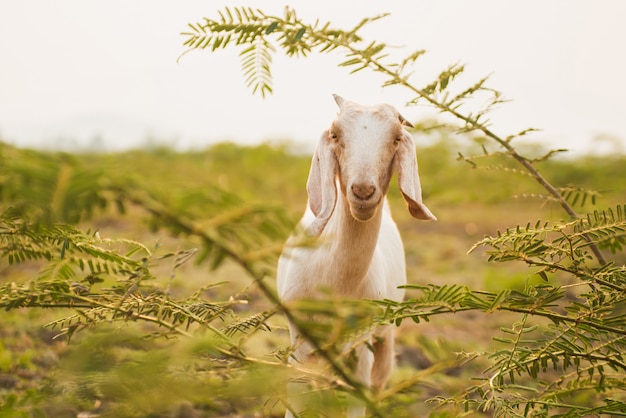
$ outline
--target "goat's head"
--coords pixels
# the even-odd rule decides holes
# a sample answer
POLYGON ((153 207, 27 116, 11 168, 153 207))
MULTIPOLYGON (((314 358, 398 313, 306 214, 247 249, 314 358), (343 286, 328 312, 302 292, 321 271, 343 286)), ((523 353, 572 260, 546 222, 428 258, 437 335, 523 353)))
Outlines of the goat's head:
POLYGON ((413 139, 402 127, 412 125, 391 105, 363 106, 334 95, 339 109, 339 113, 329 129, 323 133, 314 155, 307 185, 310 207, 317 218, 309 231, 314 235, 321 233, 334 210, 337 197, 336 183, 340 185, 340 191, 347 200, 352 217, 360 221, 368 221, 380 210, 394 171, 398 173, 398 181, 400 189, 412 216, 418 219, 435 220, 436 218, 422 202, 420 185, 413 139))

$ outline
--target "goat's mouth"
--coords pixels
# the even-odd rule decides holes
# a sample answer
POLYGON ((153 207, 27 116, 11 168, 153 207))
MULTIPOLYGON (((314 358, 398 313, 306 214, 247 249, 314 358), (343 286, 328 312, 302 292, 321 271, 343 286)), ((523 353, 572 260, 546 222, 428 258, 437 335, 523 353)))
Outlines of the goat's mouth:
POLYGON ((361 221, 367 221, 371 219, 376 213, 380 205, 381 199, 373 201, 350 201, 350 211, 352 215, 356 220, 361 221))

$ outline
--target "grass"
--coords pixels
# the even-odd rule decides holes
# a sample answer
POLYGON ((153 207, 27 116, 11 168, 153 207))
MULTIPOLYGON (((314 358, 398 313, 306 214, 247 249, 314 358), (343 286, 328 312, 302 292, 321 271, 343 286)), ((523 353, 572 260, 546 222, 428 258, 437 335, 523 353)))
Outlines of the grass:
MULTIPOLYGON (((239 405, 223 401, 239 389, 256 394, 269 388, 280 379, 268 380, 271 373, 261 369, 253 382, 231 381, 228 388, 211 385, 212 378, 188 379, 184 373, 202 373, 202 359, 193 370, 177 359, 203 351, 202 337, 190 341, 149 341, 140 336, 150 334, 150 326, 130 323, 77 334, 71 342, 53 338, 56 331, 42 326, 65 313, 56 311, 19 310, 1 314, 0 334, 0 416, 74 416, 83 411, 113 411, 120 416, 200 416, 207 411, 220 411, 223 416, 250 416, 259 409, 253 397, 241 399, 239 405), (166 364, 176 373, 164 373, 166 364)), ((443 140, 417 151, 425 202, 440 220, 433 223, 417 222, 408 215, 397 189, 390 190, 389 199, 405 245, 409 284, 461 284, 488 291, 523 288, 527 282, 539 280, 532 270, 521 264, 489 264, 479 250, 468 255, 469 248, 485 235, 529 222, 564 218, 560 208, 535 196, 541 191, 529 178, 503 170, 499 160, 488 159, 476 168, 455 159, 456 147, 443 140)), ((11 158, 12 164, 1 170, 3 204, 10 204, 12 199, 54 199, 54 195, 38 196, 11 190, 12 175, 30 164, 33 155, 46 162, 44 178, 69 159, 75 162, 73 175, 80 176, 83 170, 107 174, 98 178, 124 178, 134 186, 176 207, 183 207, 201 223, 216 215, 210 203, 225 198, 212 192, 219 189, 233 193, 233 206, 255 202, 284 209, 288 219, 294 225, 306 204, 305 185, 310 156, 290 154, 288 145, 247 147, 226 143, 199 151, 179 153, 164 148, 104 155, 42 154, 1 146, 0 158, 11 158)), ((468 379, 483 375, 485 364, 458 361, 466 353, 486 351, 493 347, 501 326, 515 322, 514 315, 490 315, 473 312, 437 316, 429 322, 404 321, 398 334, 398 368, 394 376, 395 381, 417 376, 406 400, 406 408, 417 416, 454 416, 454 408, 435 408, 437 396, 457 393, 467 386, 468 379), (419 371, 432 369, 438 372, 421 375, 419 371)), ((232 296, 244 302, 234 308, 237 314, 254 313, 273 308, 242 269, 227 260, 214 272, 205 264, 185 263, 172 277, 170 263, 155 267, 158 287, 171 289, 173 295, 188 295, 204 285, 222 283, 202 293, 208 300, 226 300, 232 296)), ((541 171, 558 186, 601 187, 602 193, 595 204, 601 208, 617 204, 624 198, 625 156, 610 156, 541 162, 541 171)), ((130 206, 122 213, 115 207, 108 206, 95 210, 93 215, 80 221, 81 229, 98 230, 102 237, 135 239, 162 253, 200 246, 194 239, 152 229, 142 208, 130 206)), ((267 353, 289 346, 286 321, 277 314, 268 320, 273 332, 260 332, 240 341, 255 354, 267 353)), ((0 282, 22 282, 34 277, 39 267, 35 262, 10 266, 4 258, 0 260, 0 282)), ((279 416, 282 406, 269 402, 261 407, 263 416, 279 416)), ((33 183, 38 175, 24 169, 21 180, 33 183)), ((613 261, 624 263, 624 255, 613 255, 613 261)), ((582 212, 594 210, 588 201, 582 208, 582 212)))

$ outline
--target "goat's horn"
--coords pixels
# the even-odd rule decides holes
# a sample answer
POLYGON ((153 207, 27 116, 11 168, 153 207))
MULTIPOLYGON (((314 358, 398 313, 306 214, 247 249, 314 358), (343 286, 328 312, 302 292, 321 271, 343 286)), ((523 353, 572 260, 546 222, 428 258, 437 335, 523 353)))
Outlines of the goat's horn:
POLYGON ((334 94, 333 93, 333 97, 335 101, 340 109, 342 108, 345 101, 345 99, 338 95, 334 94))
POLYGON ((405 118, 400 114, 399 115, 399 119, 402 125, 410 128, 414 128, 413 124, 411 123, 405 118))

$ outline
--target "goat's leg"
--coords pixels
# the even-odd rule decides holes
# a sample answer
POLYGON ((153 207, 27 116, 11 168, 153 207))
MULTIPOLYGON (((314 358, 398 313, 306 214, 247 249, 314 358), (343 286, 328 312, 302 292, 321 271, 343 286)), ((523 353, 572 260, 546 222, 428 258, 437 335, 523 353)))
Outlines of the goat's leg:
MULTIPOLYGON (((367 344, 361 344, 356 348, 356 352, 358 359, 354 377, 365 387, 370 387, 371 381, 372 369, 374 361, 374 355, 367 344)), ((352 399, 347 412, 348 418, 364 417, 366 414, 366 408, 360 400, 352 399)))
MULTIPOLYGON (((312 395, 309 384, 297 376, 289 381, 287 385, 288 403, 288 407, 285 414, 285 418, 293 418, 299 416, 307 410, 312 408, 312 400, 310 399, 312 395)), ((289 360, 289 364, 296 367, 301 366, 307 366, 311 359, 311 345, 302 339, 295 328, 290 322, 289 324, 292 347, 296 347, 289 360)))
POLYGON ((374 391, 380 391, 385 385, 393 369, 394 363, 394 329, 392 325, 388 325, 378 329, 375 334, 373 348, 374 346, 374 363, 372 369, 371 382, 371 386, 374 391))
MULTIPOLYGON (((308 402, 305 395, 309 389, 307 383, 293 379, 287 383, 287 391, 288 395, 287 408, 285 414, 285 418, 294 418, 299 416, 306 411, 308 402)), ((293 365, 298 365, 301 361, 294 359, 290 359, 289 363, 293 365)))

